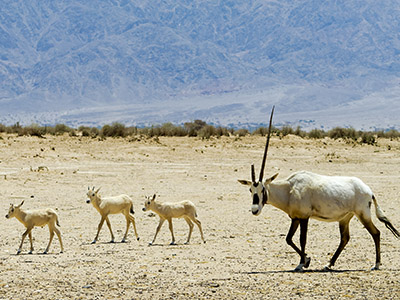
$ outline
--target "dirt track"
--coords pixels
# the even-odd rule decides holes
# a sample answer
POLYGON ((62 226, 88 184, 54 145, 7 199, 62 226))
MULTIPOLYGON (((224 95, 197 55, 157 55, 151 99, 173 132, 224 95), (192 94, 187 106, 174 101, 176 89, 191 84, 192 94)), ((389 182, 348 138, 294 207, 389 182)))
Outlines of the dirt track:
MULTIPOLYGON (((350 223, 351 240, 335 265, 337 272, 326 273, 321 271, 339 244, 338 224, 310 221, 307 250, 312 259, 309 271, 302 273, 291 272, 299 261, 298 255, 284 242, 291 221, 284 213, 270 206, 265 207, 261 215, 255 218, 250 212, 251 202, 249 190, 238 183, 236 179, 250 179, 250 164, 255 163, 258 172, 265 141, 263 137, 227 138, 204 140, 193 138, 127 139, 109 139, 102 141, 97 139, 48 136, 44 139, 3 135, 0 141, 0 209, 3 213, 0 223, 0 299, 182 299, 187 298, 204 299, 400 299, 400 242, 373 216, 374 222, 381 231, 382 270, 373 272, 369 271, 374 264, 375 252, 372 238, 355 217, 350 223), (141 239, 137 243, 131 228, 128 243, 108 243, 110 236, 107 226, 103 227, 98 244, 91 245, 101 217, 91 205, 86 204, 87 186, 101 187, 102 195, 127 194, 133 196, 137 228, 141 239), (191 245, 184 245, 188 231, 186 222, 182 219, 173 221, 178 246, 170 246, 169 228, 165 223, 154 246, 148 246, 158 223, 158 217, 142 212, 144 197, 156 192, 163 201, 191 200, 196 204, 207 243, 202 245, 197 227, 194 228, 191 245), (59 243, 55 236, 48 255, 40 255, 48 243, 48 229, 35 228, 33 232, 35 252, 28 256, 29 244, 27 238, 21 255, 15 255, 25 227, 15 219, 8 220, 4 218, 10 203, 18 203, 24 199, 26 208, 51 207, 58 210, 65 249, 64 254, 59 254, 59 243)), ((327 139, 314 141, 291 136, 281 139, 272 137, 265 176, 279 172, 281 180, 295 171, 304 169, 329 175, 350 175, 359 177, 372 188, 388 218, 400 229, 399 181, 400 173, 400 145, 398 141, 378 140, 378 146, 355 145, 327 139)), ((113 215, 110 219, 117 240, 121 241, 125 228, 125 218, 121 215, 113 215)))

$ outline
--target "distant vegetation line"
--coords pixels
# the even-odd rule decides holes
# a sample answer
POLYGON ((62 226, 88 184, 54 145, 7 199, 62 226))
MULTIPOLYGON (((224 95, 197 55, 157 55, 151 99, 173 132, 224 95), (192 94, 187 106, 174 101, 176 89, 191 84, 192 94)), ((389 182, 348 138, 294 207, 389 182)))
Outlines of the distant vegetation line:
MULTIPOLYGON (((105 125, 101 128, 95 127, 81 126, 76 129, 63 124, 58 124, 54 126, 41 126, 34 124, 27 126, 22 126, 18 123, 11 126, 6 126, 0 123, 0 132, 12 134, 16 134, 20 136, 32 136, 43 137, 47 134, 54 135, 62 135, 67 133, 71 136, 84 136, 96 138, 140 136, 145 137, 174 136, 183 136, 198 137, 207 139, 212 137, 231 136, 235 136, 240 137, 248 135, 257 135, 266 136, 268 128, 264 127, 260 127, 251 132, 246 129, 236 129, 210 125, 200 120, 196 120, 192 122, 188 122, 183 125, 175 125, 171 123, 165 123, 161 125, 141 128, 137 127, 127 127, 123 124, 117 122, 110 125, 105 125)), ((359 131, 352 128, 345 128, 337 127, 327 131, 319 129, 314 129, 308 132, 304 131, 299 127, 295 128, 288 126, 284 126, 281 128, 273 127, 272 131, 276 136, 283 137, 290 134, 299 136, 303 138, 318 139, 328 137, 334 139, 341 139, 358 143, 375 145, 377 138, 399 139, 400 132, 396 130, 380 131, 359 131)))

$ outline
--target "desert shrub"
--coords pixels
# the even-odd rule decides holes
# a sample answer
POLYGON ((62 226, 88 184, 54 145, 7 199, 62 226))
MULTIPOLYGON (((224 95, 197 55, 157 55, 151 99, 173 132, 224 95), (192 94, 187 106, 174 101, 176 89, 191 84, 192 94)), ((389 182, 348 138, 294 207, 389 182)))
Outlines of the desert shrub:
POLYGON ((53 131, 53 134, 58 135, 63 135, 65 133, 70 133, 75 130, 74 129, 67 126, 68 125, 62 124, 56 124, 53 131))
POLYGON ((85 136, 94 138, 98 136, 100 132, 100 131, 97 127, 81 126, 78 129, 79 132, 81 132, 82 136, 85 136))
POLYGON ((101 128, 100 133, 101 136, 104 137, 125 137, 126 135, 126 129, 125 125, 117 122, 115 122, 110 125, 105 125, 101 128))
POLYGON ((245 136, 249 134, 249 131, 246 129, 239 129, 235 131, 234 134, 240 137, 241 137, 245 136))
POLYGON ((214 126, 210 125, 205 125, 205 126, 201 128, 198 132, 198 136, 204 139, 208 139, 212 136, 215 136, 216 134, 216 130, 214 126))
POLYGON ((312 129, 307 135, 309 138, 318 139, 324 138, 326 135, 325 131, 324 131, 320 129, 312 129))
POLYGON ((188 136, 198 136, 198 132, 205 126, 207 125, 206 122, 205 122, 201 120, 196 120, 193 122, 188 122, 184 123, 184 129, 185 129, 188 136))
POLYGON ((280 131, 280 135, 282 136, 286 136, 290 134, 294 134, 294 131, 292 127, 285 125, 285 127, 284 125, 280 131))
POLYGON ((374 134, 370 132, 364 132, 361 134, 361 138, 360 143, 371 145, 375 145, 376 143, 376 139, 374 134))
POLYGON ((128 127, 125 129, 127 137, 128 136, 134 136, 138 134, 139 132, 138 128, 135 126, 131 126, 133 127, 128 127))
POLYGON ((346 128, 336 127, 334 128, 328 132, 328 136, 333 139, 340 139, 338 138, 346 139, 350 139, 356 141, 357 141, 360 135, 354 128, 346 128))
MULTIPOLYGON (((268 128, 264 127, 260 127, 258 128, 255 130, 254 130, 252 134, 255 135, 259 135, 263 136, 267 135, 268 131, 268 128)), ((240 128, 239 130, 241 130, 240 128)))
POLYGON ((397 139, 400 137, 400 133, 396 130, 392 129, 387 131, 386 132, 382 130, 377 132, 376 133, 377 137, 380 138, 397 139))
POLYGON ((7 127, 5 125, 1 124, 0 125, 0 132, 7 132, 7 127))
POLYGON ((228 128, 223 127, 219 126, 216 129, 215 135, 218 137, 225 136, 229 136, 229 132, 228 128))
POLYGON ((40 127, 40 126, 36 124, 31 124, 33 125, 23 127, 19 130, 18 135, 26 135, 40 137, 42 138, 47 132, 47 127, 40 127))
POLYGON ((300 129, 302 128, 299 126, 297 126, 293 133, 295 135, 303 138, 308 134, 304 131, 300 129))
POLYGON ((165 136, 186 136, 187 134, 186 130, 182 127, 181 126, 177 126, 171 123, 165 123, 161 126, 160 131, 160 135, 165 136))

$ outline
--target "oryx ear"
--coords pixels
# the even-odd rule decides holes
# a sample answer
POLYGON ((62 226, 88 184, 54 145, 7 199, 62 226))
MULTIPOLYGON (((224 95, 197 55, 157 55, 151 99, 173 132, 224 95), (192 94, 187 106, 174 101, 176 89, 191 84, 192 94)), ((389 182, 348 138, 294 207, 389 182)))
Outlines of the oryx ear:
POLYGON ((253 183, 251 181, 243 180, 238 180, 238 182, 244 185, 250 185, 253 183))
POLYGON ((274 180, 276 179, 279 174, 280 173, 277 173, 265 181, 264 185, 266 185, 270 183, 274 180))
POLYGON ((17 207, 21 207, 24 203, 24 199, 19 206, 17 207))

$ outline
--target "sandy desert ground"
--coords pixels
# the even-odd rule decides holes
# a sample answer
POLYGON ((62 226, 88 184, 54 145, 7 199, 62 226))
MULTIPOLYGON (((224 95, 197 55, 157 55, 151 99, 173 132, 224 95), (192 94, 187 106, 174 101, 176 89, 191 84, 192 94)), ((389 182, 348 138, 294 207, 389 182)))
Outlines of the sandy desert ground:
MULTIPOLYGON (((250 179, 250 165, 254 162, 258 173, 265 141, 263 137, 228 137, 206 140, 195 138, 109 138, 105 140, 65 136, 40 138, 2 135, 0 139, 0 268, 0 299, 278 299, 400 299, 400 242, 373 216, 374 222, 381 231, 382 265, 380 271, 369 271, 374 264, 375 252, 372 238, 355 217, 351 222, 351 240, 337 262, 334 273, 322 271, 339 244, 338 224, 310 220, 307 250, 312 259, 309 270, 303 273, 291 272, 299 262, 299 256, 286 244, 285 239, 290 223, 288 216, 272 206, 266 206, 259 217, 250 214, 251 200, 249 190, 238 183, 236 179, 250 179), (207 243, 201 243, 199 231, 195 226, 190 245, 184 245, 188 231, 186 222, 182 219, 174 220, 174 228, 178 245, 170 246, 171 235, 165 222, 154 246, 148 246, 158 223, 158 217, 142 210, 145 195, 157 193, 162 201, 192 200, 197 207, 207 243), (126 193, 134 199, 135 216, 140 241, 136 241, 131 227, 127 243, 120 243, 125 229, 125 219, 121 214, 109 217, 118 242, 111 244, 107 226, 103 227, 98 244, 90 244, 95 235, 100 217, 97 211, 86 203, 87 186, 100 187, 103 196, 126 193), (65 250, 61 255, 57 236, 53 241, 49 254, 43 255, 49 236, 47 228, 35 228, 33 232, 35 251, 30 256, 28 238, 20 255, 15 255, 25 227, 15 219, 5 219, 10 203, 18 204, 23 200, 26 209, 52 207, 58 211, 65 250)), ((378 146, 356 145, 342 141, 302 139, 293 135, 282 139, 272 137, 265 176, 279 172, 280 180, 295 171, 304 169, 329 175, 350 175, 359 177, 372 188, 388 218, 400 229, 399 181, 400 175, 400 141, 378 140, 378 146)), ((298 232, 294 240, 298 243, 298 232)))

